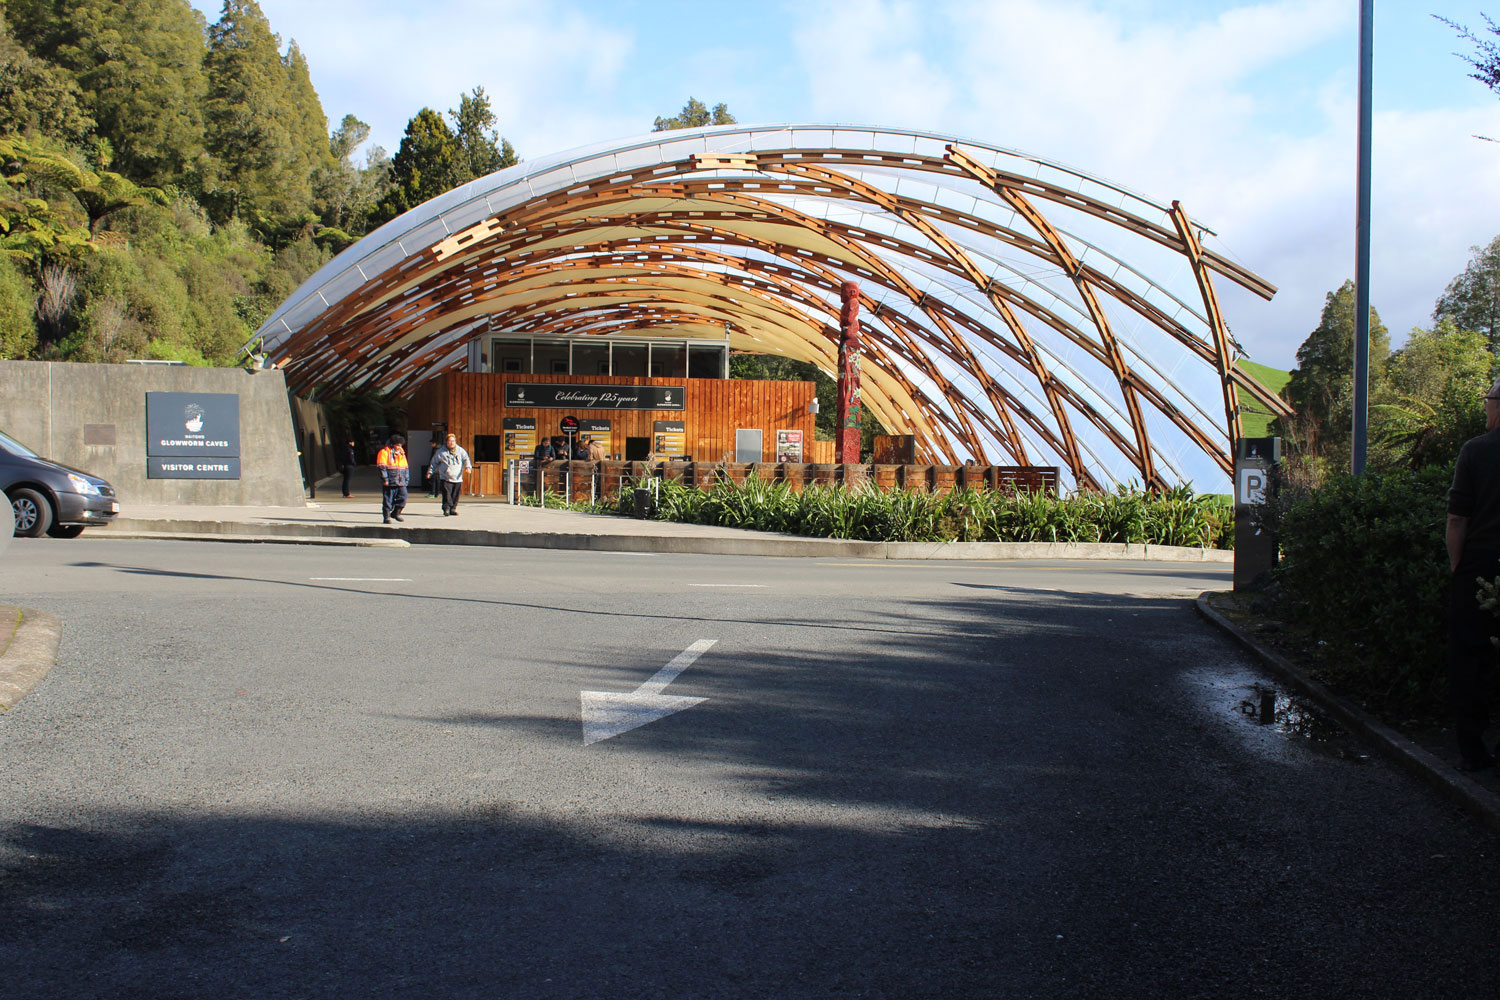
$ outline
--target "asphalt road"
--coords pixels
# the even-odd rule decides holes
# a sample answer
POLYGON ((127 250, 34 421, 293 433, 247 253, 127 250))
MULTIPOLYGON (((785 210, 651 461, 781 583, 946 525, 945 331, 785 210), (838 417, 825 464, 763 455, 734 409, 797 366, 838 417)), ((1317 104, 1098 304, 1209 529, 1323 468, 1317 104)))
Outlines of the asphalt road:
POLYGON ((0 723, 0 993, 8 997, 456 997, 471 998, 946 997, 1483 997, 1500 993, 1500 840, 1345 737, 1318 739, 1254 722, 1241 711, 1258 677, 1236 650, 1194 615, 1188 596, 1228 586, 1229 567, 1172 564, 852 562, 420 547, 404 550, 118 541, 16 541, 0 561, 0 602, 50 610, 66 621, 59 666, 0 723), (579 692, 632 692, 705 639, 714 641, 662 690, 706 701, 598 743, 584 744, 579 692))

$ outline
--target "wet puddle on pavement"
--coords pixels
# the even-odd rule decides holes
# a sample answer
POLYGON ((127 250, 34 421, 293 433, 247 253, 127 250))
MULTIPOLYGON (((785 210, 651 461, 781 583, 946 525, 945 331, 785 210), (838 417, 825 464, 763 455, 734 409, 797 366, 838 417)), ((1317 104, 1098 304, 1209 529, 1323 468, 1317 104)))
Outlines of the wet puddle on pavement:
POLYGON ((1233 730, 1249 743, 1272 753, 1297 747, 1356 763, 1368 762, 1372 751, 1361 741, 1325 715, 1309 700, 1249 671, 1235 670, 1203 670, 1190 678, 1205 696, 1206 707, 1222 719, 1227 716, 1233 730))

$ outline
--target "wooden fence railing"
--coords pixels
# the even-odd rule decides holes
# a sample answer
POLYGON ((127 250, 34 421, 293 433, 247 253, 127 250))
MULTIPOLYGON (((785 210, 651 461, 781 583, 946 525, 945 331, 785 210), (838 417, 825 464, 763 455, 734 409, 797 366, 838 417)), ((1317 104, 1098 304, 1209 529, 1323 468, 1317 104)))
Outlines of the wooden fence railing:
MULTIPOLYGON (((707 489, 725 478, 740 485, 753 474, 766 482, 783 482, 798 492, 807 485, 851 485, 868 483, 882 489, 903 489, 944 493, 959 487, 1057 493, 1059 488, 1058 467, 805 464, 689 462, 584 462, 554 461, 518 474, 518 490, 534 496, 540 488, 555 494, 570 492, 573 500, 608 497, 625 487, 648 478, 678 479, 687 485, 707 489)), ((511 492, 506 468, 498 463, 480 463, 466 487, 466 493, 505 498, 511 492)))

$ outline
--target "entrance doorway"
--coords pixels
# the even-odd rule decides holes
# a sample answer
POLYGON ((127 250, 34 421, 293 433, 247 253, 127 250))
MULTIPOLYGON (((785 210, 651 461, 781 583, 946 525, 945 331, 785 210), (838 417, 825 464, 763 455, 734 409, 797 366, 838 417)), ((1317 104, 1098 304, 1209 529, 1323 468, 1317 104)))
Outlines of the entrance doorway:
POLYGON ((651 439, 647 437, 627 437, 625 441, 625 448, 624 455, 625 461, 646 461, 651 451, 651 439))

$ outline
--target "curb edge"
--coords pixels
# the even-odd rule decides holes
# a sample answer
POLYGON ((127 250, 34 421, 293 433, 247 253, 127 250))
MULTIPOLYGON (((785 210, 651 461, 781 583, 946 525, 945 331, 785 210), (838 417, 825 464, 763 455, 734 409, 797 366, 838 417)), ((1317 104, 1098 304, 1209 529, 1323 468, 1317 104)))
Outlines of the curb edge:
POLYGON ((1335 695, 1320 683, 1306 676, 1286 658, 1262 646, 1208 604, 1209 591, 1194 600, 1200 615, 1254 655, 1281 680, 1311 700, 1342 726, 1371 744, 1385 757, 1476 816, 1490 830, 1500 833, 1500 797, 1467 777, 1431 753, 1354 705, 1335 695))

